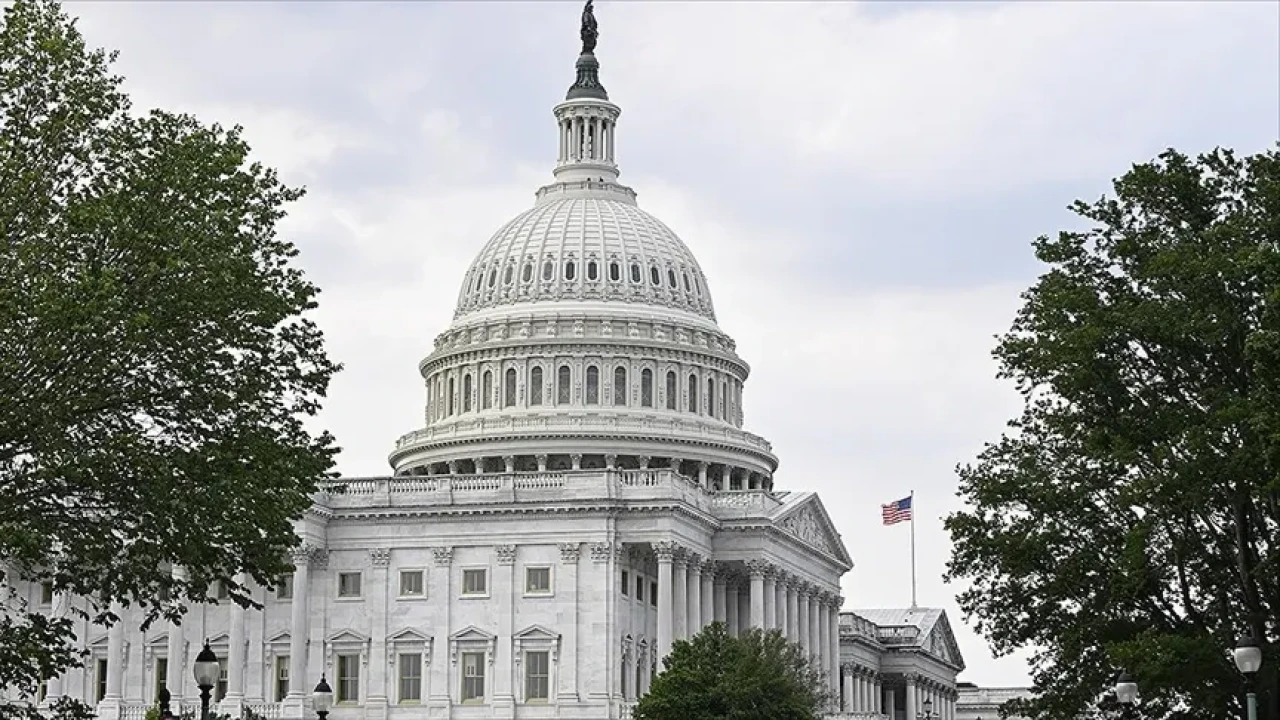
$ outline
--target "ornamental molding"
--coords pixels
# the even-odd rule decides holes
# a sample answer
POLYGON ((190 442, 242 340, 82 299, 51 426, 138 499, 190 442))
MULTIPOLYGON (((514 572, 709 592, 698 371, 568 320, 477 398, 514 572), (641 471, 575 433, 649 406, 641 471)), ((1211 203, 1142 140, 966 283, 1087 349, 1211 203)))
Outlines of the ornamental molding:
POLYGON ((389 567, 391 551, 389 548, 374 548, 369 551, 371 566, 382 568, 389 567))
POLYGON ((677 362, 683 365, 697 365, 734 375, 744 382, 750 373, 750 366, 731 349, 671 341, 665 331, 661 336, 642 337, 598 336, 590 337, 584 329, 583 335, 575 335, 572 325, 563 334, 549 335, 536 333, 539 337, 506 339, 493 337, 473 342, 441 344, 438 336, 436 350, 419 363, 419 370, 427 378, 441 371, 466 365, 493 363, 509 366, 510 362, 530 358, 544 359, 550 348, 555 348, 557 353, 574 359, 587 355, 658 363, 677 362))
POLYGON ((559 550, 562 564, 575 565, 578 563, 581 556, 581 543, 577 542, 559 543, 559 550))
POLYGON ((591 556, 594 563, 603 563, 607 562, 612 554, 612 545, 608 542, 593 542, 591 545, 591 556))
POLYGON ((432 549, 434 560, 436 566, 447 566, 451 565, 453 557, 453 547, 434 547, 432 549))
POLYGON ((455 632, 449 637, 450 661, 452 665, 457 665, 459 661, 461 652, 474 648, 481 649, 486 652, 488 666, 493 666, 495 662, 497 636, 475 626, 468 626, 455 632))
POLYGON ((508 566, 512 565, 516 562, 517 549, 516 545, 509 544, 495 546, 495 552, 497 559, 499 565, 508 566))

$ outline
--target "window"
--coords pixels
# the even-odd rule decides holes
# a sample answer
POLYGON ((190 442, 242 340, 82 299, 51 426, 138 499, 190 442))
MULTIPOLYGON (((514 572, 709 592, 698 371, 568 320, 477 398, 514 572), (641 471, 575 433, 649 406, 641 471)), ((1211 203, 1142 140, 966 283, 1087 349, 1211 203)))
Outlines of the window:
POLYGON ((650 271, 650 278, 651 284, 656 286, 660 284, 660 272, 656 266, 651 266, 650 271))
POLYGON ((594 260, 590 260, 587 265, 587 279, 591 281, 598 280, 598 263, 594 260))
POLYGON ((644 407, 653 407, 653 372, 649 369, 643 369, 641 377, 641 405, 644 407))
POLYGON ((630 266, 630 278, 632 283, 640 283, 642 280, 642 273, 639 265, 633 262, 630 266))
POLYGON ((728 394, 728 387, 727 382, 721 382, 721 390, 719 398, 719 415, 723 420, 728 418, 727 408, 728 394))
POLYGON ((52 582, 46 581, 41 583, 40 588, 40 604, 44 605, 48 605, 52 604, 54 595, 52 582))
POLYGON ((687 388, 688 390, 688 411, 694 413, 698 412, 698 385, 696 375, 690 374, 688 378, 687 388))
POLYGON ((491 289, 496 283, 497 275, 497 270, 495 269, 490 272, 488 280, 488 285, 491 289))
POLYGON ((613 282, 618 282, 621 278, 621 273, 619 264, 616 262, 611 262, 609 268, 609 279, 613 282))
POLYGON ((480 404, 483 410, 491 408, 492 394, 492 372, 487 370, 483 373, 481 387, 481 395, 480 404))
POLYGON ((448 386, 446 402, 447 402, 447 415, 452 416, 455 411, 455 379, 451 377, 448 380, 448 386))
POLYGON ((280 702, 284 700, 288 693, 289 687, 289 672, 290 658, 287 656, 275 656, 274 681, 274 698, 276 702, 280 702))
POLYGON ((637 601, 642 602, 644 601, 645 593, 645 579, 637 574, 635 581, 635 597, 637 601))
POLYGON ((360 572, 340 572, 338 575, 338 598, 357 598, 361 596, 361 583, 362 577, 360 572))
POLYGON ((167 671, 168 669, 167 658, 156 658, 154 664, 154 684, 152 697, 158 697, 161 690, 164 689, 167 683, 167 671))
POLYGON ((525 594, 532 595, 547 595, 551 594, 551 571, 550 567, 526 567, 525 594))
POLYGON ((655 607, 657 606, 658 594, 658 585, 656 581, 650 583, 650 588, 649 597, 651 605, 655 607))
POLYGON ((557 403, 562 405, 570 403, 571 384, 571 371, 568 365, 563 365, 558 369, 557 386, 557 403))
POLYGON ((554 269, 554 264, 551 260, 547 260, 544 264, 543 268, 542 277, 542 281, 550 281, 553 279, 554 269))
POLYGON ((678 394, 677 385, 677 379, 674 371, 668 371, 666 377, 666 408, 669 410, 677 410, 677 398, 678 394))
POLYGON ((575 263, 572 261, 566 261, 565 266, 564 275, 566 280, 573 280, 575 277, 575 263))
POLYGON ((698 276, 694 276, 694 281, 695 291, 700 298, 702 295, 702 288, 700 282, 697 277, 698 276))
POLYGON ((414 653, 398 655, 399 703, 405 703, 420 702, 422 685, 422 655, 414 653))
POLYGON ((714 378, 708 378, 707 383, 706 406, 707 414, 713 416, 716 414, 715 393, 716 384, 714 378))
POLYGON ((220 701, 224 699, 227 693, 228 683, 228 668, 225 649, 221 654, 223 656, 219 660, 220 669, 218 678, 215 689, 215 700, 220 701))
POLYGON ((420 570, 402 570, 399 575, 400 579, 399 595, 403 597, 419 597, 424 595, 424 573, 420 570))
POLYGON ((472 375, 468 372, 463 379, 463 394, 462 403, 464 412, 470 412, 472 408, 472 390, 473 388, 472 375))
POLYGON ((508 368, 505 374, 504 399, 504 407, 512 407, 516 405, 517 374, 515 368, 508 368))
POLYGON ((534 366, 530 372, 529 389, 530 405, 534 406, 538 406, 542 405, 543 399, 543 369, 539 366, 534 366))
POLYGON ((683 283, 685 292, 692 292, 689 276, 687 272, 682 273, 683 277, 683 283))
POLYGON ((487 569, 479 568, 474 569, 463 569, 462 595, 480 596, 487 595, 487 569))
POLYGON ((337 671, 336 702, 352 704, 359 702, 359 655, 338 655, 337 660, 337 671))
POLYGON ((462 678, 461 701, 466 702, 475 702, 482 701, 485 695, 485 652, 467 652, 462 654, 462 678))
POLYGON ((503 283, 506 284, 511 284, 513 277, 513 268, 510 264, 505 269, 503 283))
POLYGON ((526 262, 523 267, 522 272, 522 283, 528 283, 532 278, 533 267, 531 262, 526 262))
POLYGON ((546 651, 526 651, 525 656, 525 701, 544 701, 549 699, 550 654, 546 651))
POLYGON ((293 576, 291 574, 282 576, 277 579, 275 591, 276 600, 285 600, 293 598, 293 576))
POLYGON ((627 373, 624 367, 615 367, 613 385, 613 404, 616 406, 623 406, 627 404, 627 373))
POLYGON ((589 366, 586 371, 586 404, 598 404, 599 400, 599 371, 597 367, 593 366, 589 366))
POLYGON ((624 569, 621 573, 621 594, 625 597, 629 595, 629 589, 630 579, 629 572, 624 569))
POLYGON ((104 698, 106 693, 108 666, 108 660, 101 658, 96 661, 95 668, 95 701, 99 702, 104 698))
POLYGON ((215 588, 216 599, 221 600, 229 598, 229 589, 225 581, 217 581, 215 588))
POLYGON ((674 289, 677 287, 677 283, 676 276, 674 270, 668 269, 668 275, 669 287, 674 289))

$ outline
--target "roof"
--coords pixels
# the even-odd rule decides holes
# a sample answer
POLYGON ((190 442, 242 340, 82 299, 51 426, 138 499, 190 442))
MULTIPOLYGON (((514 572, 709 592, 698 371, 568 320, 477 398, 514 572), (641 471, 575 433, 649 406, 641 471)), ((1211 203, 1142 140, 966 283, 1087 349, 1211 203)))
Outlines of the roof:
POLYGON ((855 609, 850 612, 877 626, 878 630, 878 639, 891 647, 913 649, 926 653, 959 669, 966 667, 944 610, 940 608, 906 608, 855 609))

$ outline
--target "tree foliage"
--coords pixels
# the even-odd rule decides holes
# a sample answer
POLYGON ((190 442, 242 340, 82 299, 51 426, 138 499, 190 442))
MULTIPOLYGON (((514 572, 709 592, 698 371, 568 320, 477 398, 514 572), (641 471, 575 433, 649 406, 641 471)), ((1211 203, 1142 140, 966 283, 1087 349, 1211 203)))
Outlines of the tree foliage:
MULTIPOLYGON (((1035 240, 1035 255, 1050 267, 1023 296, 1024 304, 994 352, 1004 377, 1015 381, 1026 402, 1002 439, 987 446, 974 463, 960 468, 960 493, 969 508, 946 519, 955 545, 948 575, 973 582, 959 603, 998 652, 1032 647, 1037 698, 1023 709, 1037 717, 1075 717, 1111 683, 1118 668, 1127 668, 1138 681, 1148 717, 1220 718, 1228 707, 1240 713, 1242 682, 1227 654, 1242 633, 1275 639, 1280 631, 1280 549, 1277 545, 1280 500, 1280 153, 1274 150, 1243 158, 1223 149, 1193 159, 1170 149, 1155 161, 1135 166, 1114 183, 1114 196, 1071 206, 1090 227, 1035 240)), ((1268 646, 1261 683, 1273 711, 1280 654, 1268 646)))
POLYGON ((655 678, 649 691, 640 701, 634 711, 636 720, 814 720, 823 717, 823 709, 829 699, 822 689, 825 685, 820 670, 810 663, 800 646, 790 643, 777 631, 751 630, 737 637, 729 635, 723 623, 713 623, 689 640, 676 642, 664 663, 664 671, 655 678))
POLYGON ((337 367, 325 355, 321 333, 304 315, 315 306, 317 291, 291 263, 298 251, 275 233, 285 207, 303 194, 280 183, 274 171, 252 162, 239 130, 207 125, 190 116, 157 111, 137 115, 110 68, 115 56, 88 47, 73 22, 50 0, 20 0, 5 9, 0 36, 0 495, 0 571, 9 587, 17 580, 52 583, 54 591, 81 597, 66 616, 47 619, 10 591, 10 611, 0 621, 0 678, 28 700, 41 682, 78 663, 70 617, 78 612, 100 623, 112 620, 112 602, 142 606, 149 618, 181 616, 184 604, 207 601, 212 582, 226 582, 235 602, 250 603, 235 577, 242 572, 268 586, 290 568, 285 551, 296 543, 292 525, 333 463, 333 438, 305 427, 337 367), (173 565, 185 569, 185 580, 172 577, 173 565))

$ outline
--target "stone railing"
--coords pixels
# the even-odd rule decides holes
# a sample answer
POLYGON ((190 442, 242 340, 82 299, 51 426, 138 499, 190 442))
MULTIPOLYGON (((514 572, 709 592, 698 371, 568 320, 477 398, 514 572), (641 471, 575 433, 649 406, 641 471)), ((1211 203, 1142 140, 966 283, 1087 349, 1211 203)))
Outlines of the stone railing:
POLYGON ((154 704, 125 703, 121 706, 120 713, 120 720, 144 720, 146 714, 149 708, 154 704))
POLYGON ((764 516, 783 503, 768 491, 708 491, 695 481, 669 468, 636 470, 608 469, 417 476, 400 476, 339 479, 324 485, 314 499, 320 505, 334 510, 373 507, 412 507, 533 501, 648 500, 667 500, 682 501, 706 513, 727 519, 764 516))
POLYGON ((771 444, 762 437, 728 425, 683 418, 671 418, 614 414, 557 413, 520 416, 500 415, 492 417, 471 417, 438 424, 402 435, 396 442, 396 451, 410 450, 416 445, 449 440, 476 439, 505 434, 572 433, 611 433, 717 441, 750 448, 771 454, 771 444))
POLYGON ((852 635, 872 640, 879 640, 878 625, 854 613, 840 613, 839 620, 840 631, 842 635, 852 635))
POLYGON ((889 717, 885 714, 870 712, 841 712, 826 715, 826 720, 884 720, 889 717))
POLYGON ((877 626, 877 639, 884 644, 889 645, 912 644, 917 640, 920 631, 918 627, 908 625, 906 626, 877 626))

